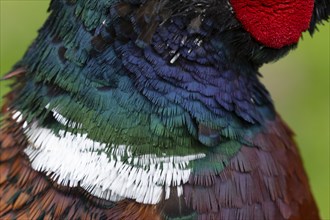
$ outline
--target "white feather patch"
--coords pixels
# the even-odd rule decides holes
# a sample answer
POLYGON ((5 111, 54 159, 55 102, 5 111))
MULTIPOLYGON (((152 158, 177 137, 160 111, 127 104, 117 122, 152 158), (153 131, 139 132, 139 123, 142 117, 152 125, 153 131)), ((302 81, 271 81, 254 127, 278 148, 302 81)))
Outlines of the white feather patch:
MULTIPOLYGON (((15 111, 15 109, 12 113, 11 118, 18 123, 22 122, 24 120, 24 116, 23 115, 20 111, 15 111)), ((26 121, 24 121, 22 127, 23 129, 27 128, 28 124, 26 121)))
MULTIPOLYGON (((56 109, 57 108, 52 108, 54 109, 51 109, 52 114, 56 121, 63 125, 73 128, 78 128, 78 129, 82 128, 82 124, 74 121, 72 121, 68 119, 59 113, 56 109)), ((47 109, 49 109, 50 105, 49 103, 44 107, 47 109)))
POLYGON ((66 185, 73 187, 78 185, 97 197, 113 201, 117 201, 126 198, 134 199, 138 202, 148 204, 155 204, 161 200, 163 195, 168 200, 170 193, 170 187, 176 186, 178 195, 180 197, 183 193, 182 185, 188 181, 191 171, 188 165, 190 161, 205 157, 204 153, 182 156, 163 156, 159 157, 154 154, 149 154, 134 156, 129 146, 121 145, 117 147, 107 147, 105 143, 101 143, 91 140, 87 134, 75 134, 61 130, 58 134, 54 134, 50 129, 38 127, 36 122, 24 130, 30 144, 25 150, 32 164, 33 169, 51 174, 50 177, 59 184, 66 185))

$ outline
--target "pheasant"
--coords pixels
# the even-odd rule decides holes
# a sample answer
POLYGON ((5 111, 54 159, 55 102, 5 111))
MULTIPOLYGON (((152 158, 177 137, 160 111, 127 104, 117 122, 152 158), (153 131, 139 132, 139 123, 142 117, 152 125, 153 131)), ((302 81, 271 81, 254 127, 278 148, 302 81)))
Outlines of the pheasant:
POLYGON ((265 219, 269 220, 292 219, 320 219, 292 132, 277 113, 268 92, 259 80, 259 69, 263 64, 279 59, 296 47, 303 31, 314 33, 317 24, 327 21, 330 13, 330 1, 324 0, 121 0, 52 0, 49 7, 50 15, 24 56, 3 79, 16 79, 11 91, 6 95, 2 113, 0 140, 0 219, 211 219, 232 220, 265 219))

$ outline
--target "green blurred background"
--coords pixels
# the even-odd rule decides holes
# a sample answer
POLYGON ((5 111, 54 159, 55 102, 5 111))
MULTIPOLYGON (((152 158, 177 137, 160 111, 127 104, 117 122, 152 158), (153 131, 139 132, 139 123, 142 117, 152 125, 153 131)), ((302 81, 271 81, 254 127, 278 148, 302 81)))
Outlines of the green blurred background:
MULTIPOLYGON (((306 33, 299 44, 299 48, 278 62, 264 66, 260 71, 264 76, 263 80, 267 87, 271 93, 278 111, 296 133, 296 139, 300 147, 306 169, 308 173, 311 185, 321 213, 322 219, 330 219, 329 208, 329 199, 330 195, 329 190, 329 176, 330 170, 329 157, 329 74, 330 63, 329 50, 330 33, 329 22, 319 28, 320 31, 315 33, 313 39, 306 33)), ((0 11, 1 15, 0 46, 1 53, 0 60, 0 74, 2 75, 10 70, 13 64, 20 59, 28 46, 37 35, 37 31, 41 26, 47 16, 48 0, 0 0, 0 11)), ((0 82, 1 96, 8 90, 8 82, 0 82)))

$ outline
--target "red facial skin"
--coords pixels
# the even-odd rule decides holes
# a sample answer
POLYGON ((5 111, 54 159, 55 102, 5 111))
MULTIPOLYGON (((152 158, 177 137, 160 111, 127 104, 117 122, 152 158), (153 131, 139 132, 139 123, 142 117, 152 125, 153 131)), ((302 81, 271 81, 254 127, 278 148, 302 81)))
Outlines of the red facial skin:
POLYGON ((308 29, 312 15, 314 4, 314 0, 230 0, 236 16, 243 26, 253 37, 257 41, 268 47, 274 48, 278 49, 298 42, 302 32, 308 29))

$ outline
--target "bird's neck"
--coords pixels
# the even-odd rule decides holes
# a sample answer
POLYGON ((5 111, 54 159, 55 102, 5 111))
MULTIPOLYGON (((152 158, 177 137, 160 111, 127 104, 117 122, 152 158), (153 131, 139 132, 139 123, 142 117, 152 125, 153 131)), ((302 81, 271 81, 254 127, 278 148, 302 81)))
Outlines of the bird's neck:
MULTIPOLYGON (((212 30, 215 21, 209 20, 191 22, 196 18, 176 17, 151 32, 152 38, 142 36, 137 27, 132 27, 127 22, 123 28, 124 18, 116 17, 117 20, 107 21, 107 11, 100 12, 100 16, 91 23, 84 23, 84 17, 79 17, 73 7, 53 6, 53 12, 46 24, 40 32, 39 36, 19 65, 29 67, 25 85, 20 90, 20 98, 16 100, 15 107, 31 119, 37 117, 46 121, 50 110, 56 112, 79 126, 83 124, 89 135, 106 142, 111 139, 122 143, 124 134, 132 133, 132 142, 136 143, 136 138, 153 129, 161 129, 161 136, 175 136, 179 133, 196 136, 196 123, 218 130, 230 138, 241 136, 250 128, 261 125, 268 119, 274 118, 274 110, 268 93, 258 79, 258 68, 228 42, 229 36, 225 33, 216 33, 212 30), (77 17, 80 22, 74 19, 66 19, 65 26, 57 17, 77 17), (137 124, 137 131, 128 127, 137 124)), ((81 13, 92 10, 85 5, 81 9, 81 13)), ((155 142, 147 138, 146 143, 155 142)))

